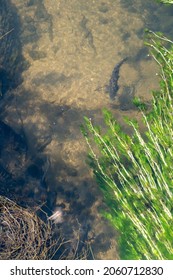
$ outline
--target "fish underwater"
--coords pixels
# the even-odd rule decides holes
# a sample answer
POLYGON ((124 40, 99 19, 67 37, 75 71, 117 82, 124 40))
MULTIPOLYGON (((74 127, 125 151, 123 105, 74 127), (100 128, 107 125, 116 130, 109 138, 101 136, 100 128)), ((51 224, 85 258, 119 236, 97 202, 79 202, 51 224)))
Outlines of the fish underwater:
POLYGON ((127 57, 123 59, 117 64, 116 64, 112 72, 111 79, 110 77, 109 85, 106 86, 106 90, 109 94, 111 100, 114 100, 116 96, 117 92, 119 88, 118 83, 119 78, 119 74, 120 68, 125 61, 127 61, 128 58, 127 57))

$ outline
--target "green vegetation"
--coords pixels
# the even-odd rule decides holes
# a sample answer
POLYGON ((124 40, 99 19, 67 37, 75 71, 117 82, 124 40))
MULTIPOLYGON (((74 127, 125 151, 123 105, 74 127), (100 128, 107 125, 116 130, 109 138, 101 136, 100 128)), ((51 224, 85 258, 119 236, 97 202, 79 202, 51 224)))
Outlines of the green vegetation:
POLYGON ((157 0, 158 2, 166 4, 173 4, 173 0, 157 0))
MULTIPOLYGON (((147 130, 141 134, 137 120, 126 119, 125 121, 131 126, 133 132, 131 136, 125 133, 109 111, 105 110, 103 112, 107 129, 105 133, 102 132, 100 127, 93 125, 92 120, 85 116, 85 122, 81 129, 90 150, 89 157, 89 163, 94 173, 98 183, 103 192, 105 200, 109 212, 103 212, 104 216, 108 218, 119 233, 119 238, 118 242, 120 259, 173 259, 173 167, 172 163, 173 157, 173 52, 173 42, 162 35, 147 31, 147 44, 151 51, 152 56, 160 66, 160 90, 156 91, 152 93, 152 110, 147 110, 146 105, 136 98, 134 102, 140 111, 147 130)), ((172 3, 173 1, 161 1, 172 3)))

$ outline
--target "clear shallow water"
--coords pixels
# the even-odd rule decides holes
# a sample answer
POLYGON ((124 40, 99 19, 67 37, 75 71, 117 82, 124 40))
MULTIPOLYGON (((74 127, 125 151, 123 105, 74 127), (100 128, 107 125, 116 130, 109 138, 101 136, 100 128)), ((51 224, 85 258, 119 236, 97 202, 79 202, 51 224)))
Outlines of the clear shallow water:
POLYGON ((158 87, 158 79, 155 74, 158 70, 155 62, 148 57, 148 50, 144 47, 143 36, 145 27, 156 31, 163 31, 171 36, 171 29, 173 9, 167 8, 152 1, 112 0, 103 1, 65 0, 61 1, 55 0, 12 0, 16 7, 20 18, 21 30, 20 34, 24 57, 28 62, 29 67, 23 74, 23 83, 14 91, 15 98, 6 109, 6 118, 16 129, 20 128, 22 118, 23 125, 30 151, 33 155, 40 154, 43 158, 47 158, 46 172, 47 188, 44 194, 35 189, 35 197, 41 197, 52 211, 57 207, 61 207, 64 213, 64 221, 62 225, 64 234, 67 239, 75 238, 75 232, 79 229, 79 225, 86 231, 85 225, 89 225, 89 236, 93 238, 92 249, 95 259, 114 259, 118 258, 116 246, 116 233, 98 213, 103 204, 103 199, 88 167, 85 163, 87 151, 86 145, 81 135, 79 127, 83 120, 84 115, 92 118, 95 123, 103 124, 101 110, 105 107, 109 108, 118 120, 123 124, 123 116, 140 117, 131 103, 132 96, 139 96, 144 100, 150 100, 151 96, 150 91, 158 87), (119 90, 115 101, 111 102, 105 87, 109 82, 114 66, 125 57, 129 59, 120 67, 119 90))

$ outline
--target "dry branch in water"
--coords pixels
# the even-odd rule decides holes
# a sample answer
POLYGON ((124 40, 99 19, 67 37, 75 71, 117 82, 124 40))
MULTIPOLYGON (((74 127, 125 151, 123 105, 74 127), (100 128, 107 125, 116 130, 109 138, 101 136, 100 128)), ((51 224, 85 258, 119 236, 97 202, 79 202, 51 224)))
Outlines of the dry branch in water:
POLYGON ((51 259, 60 247, 62 244, 62 240, 60 236, 58 240, 54 241, 52 228, 50 222, 44 223, 36 214, 29 210, 19 206, 14 202, 5 197, 0 196, 0 259, 31 259, 36 260, 43 259, 51 259))

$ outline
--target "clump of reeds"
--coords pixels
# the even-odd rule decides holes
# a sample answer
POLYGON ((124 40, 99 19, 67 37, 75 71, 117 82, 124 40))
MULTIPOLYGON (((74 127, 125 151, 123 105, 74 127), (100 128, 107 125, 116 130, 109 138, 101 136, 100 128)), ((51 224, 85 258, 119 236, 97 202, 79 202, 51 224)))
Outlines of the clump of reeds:
POLYGON ((115 228, 119 231, 119 254, 121 259, 173 259, 173 169, 172 165, 173 157, 173 42, 160 34, 153 33, 148 31, 147 45, 150 47, 152 55, 159 65, 161 78, 160 85, 160 90, 153 92, 152 109, 148 113, 145 104, 142 104, 137 98, 133 101, 138 107, 142 114, 146 128, 146 132, 141 133, 137 121, 129 119, 125 121, 134 129, 132 137, 125 133, 110 112, 104 110, 104 117, 107 128, 107 133, 102 133, 100 128, 93 125, 91 119, 85 117, 85 123, 81 128, 90 150, 89 159, 89 163, 93 170, 99 185, 103 192, 109 211, 104 214, 112 223, 115 228))

